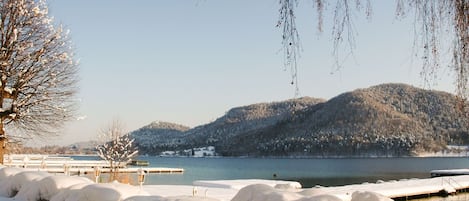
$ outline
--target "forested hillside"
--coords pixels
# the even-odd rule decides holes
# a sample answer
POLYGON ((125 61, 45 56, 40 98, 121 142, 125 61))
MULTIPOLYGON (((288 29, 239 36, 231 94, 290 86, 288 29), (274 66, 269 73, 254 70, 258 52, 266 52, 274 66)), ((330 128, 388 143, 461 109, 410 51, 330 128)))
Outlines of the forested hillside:
POLYGON ((327 101, 308 97, 272 103, 263 103, 234 108, 214 122, 191 129, 182 126, 172 129, 156 126, 136 131, 131 134, 137 138, 137 142, 144 153, 156 154, 160 151, 183 149, 213 145, 220 154, 227 156, 317 156, 321 157, 334 156, 404 156, 415 155, 419 153, 439 151, 445 149, 447 144, 469 144, 468 125, 458 107, 456 96, 445 92, 426 90, 403 84, 384 84, 364 89, 359 89, 339 95, 327 101))

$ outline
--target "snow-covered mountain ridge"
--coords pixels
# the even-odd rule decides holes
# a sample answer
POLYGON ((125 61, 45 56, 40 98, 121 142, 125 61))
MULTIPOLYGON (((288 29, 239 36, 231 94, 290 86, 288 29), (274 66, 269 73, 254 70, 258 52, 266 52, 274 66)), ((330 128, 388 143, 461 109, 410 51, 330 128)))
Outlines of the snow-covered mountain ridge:
POLYGON ((293 99, 281 102, 255 104, 231 109, 223 116, 211 123, 190 129, 183 126, 176 126, 173 130, 157 126, 132 132, 142 153, 157 155, 162 151, 214 145, 218 153, 228 156, 326 156, 404 156, 415 155, 419 153, 445 150, 447 144, 469 144, 468 125, 459 108, 458 99, 453 95, 445 92, 426 90, 403 84, 384 84, 364 89, 359 89, 339 95, 327 101, 308 97, 293 99))

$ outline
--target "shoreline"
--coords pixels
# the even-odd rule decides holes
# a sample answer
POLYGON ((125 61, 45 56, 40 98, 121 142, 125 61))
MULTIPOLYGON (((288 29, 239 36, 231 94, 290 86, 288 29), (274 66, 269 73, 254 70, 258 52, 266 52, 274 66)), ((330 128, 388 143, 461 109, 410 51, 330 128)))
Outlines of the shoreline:
POLYGON ((396 181, 379 181, 375 183, 365 183, 340 186, 303 188, 298 182, 292 181, 256 179, 218 180, 201 180, 195 181, 190 185, 132 185, 115 182, 107 183, 95 183, 87 178, 62 175, 56 175, 35 171, 27 171, 27 169, 2 167, 0 171, 0 201, 51 200, 81 200, 85 201, 96 200, 119 200, 136 201, 141 200, 192 201, 259 201, 263 200, 276 201, 316 200, 339 201, 363 201, 364 197, 368 201, 391 201, 392 199, 403 200, 414 197, 429 197, 454 195, 469 189, 469 175, 422 179, 404 179, 396 181), (14 195, 8 193, 16 189, 18 193, 14 195), (84 195, 85 199, 81 199, 84 195))
MULTIPOLYGON (((392 155, 387 156, 373 154, 365 155, 333 155, 323 156, 303 155, 281 156, 260 156, 256 155, 234 156, 222 156, 218 155, 212 156, 196 156, 174 155, 150 155, 146 154, 137 156, 137 158, 144 157, 151 157, 174 158, 242 158, 265 159, 353 159, 382 158, 460 158, 469 157, 469 151, 459 149, 455 151, 447 150, 436 152, 430 153, 428 152, 416 153, 412 155, 392 156, 392 155)), ((82 157, 100 157, 95 154, 11 154, 14 155, 45 155, 56 156, 75 157, 73 156, 82 157)))

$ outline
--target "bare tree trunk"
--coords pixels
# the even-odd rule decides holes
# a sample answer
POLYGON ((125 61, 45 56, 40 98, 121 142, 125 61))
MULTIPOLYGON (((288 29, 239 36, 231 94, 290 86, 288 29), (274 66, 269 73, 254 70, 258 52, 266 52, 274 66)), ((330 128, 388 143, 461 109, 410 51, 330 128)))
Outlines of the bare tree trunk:
MULTIPOLYGON (((4 127, 4 122, 5 118, 3 114, 0 117, 0 164, 3 165, 4 163, 4 157, 6 145, 6 137, 4 127)), ((2 109, 3 108, 4 98, 6 94, 4 92, 4 87, 1 87, 0 90, 0 109, 2 109)), ((3 78, 0 82, 1 86, 5 86, 6 83, 4 79, 3 78)))
POLYGON ((1 121, 0 124, 0 164, 4 165, 4 156, 6 148, 6 139, 5 132, 3 126, 3 121, 1 121))

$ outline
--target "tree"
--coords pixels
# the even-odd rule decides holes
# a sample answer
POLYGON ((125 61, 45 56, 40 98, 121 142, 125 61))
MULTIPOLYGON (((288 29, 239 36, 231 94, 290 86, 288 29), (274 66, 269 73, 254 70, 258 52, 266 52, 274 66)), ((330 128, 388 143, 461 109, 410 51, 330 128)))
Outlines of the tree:
POLYGON ((129 162, 136 156, 138 152, 137 148, 133 144, 135 140, 128 135, 124 130, 122 124, 118 120, 114 120, 109 126, 101 131, 100 136, 102 144, 97 145, 97 154, 104 160, 108 162, 111 170, 110 179, 111 181, 117 179, 119 171, 119 168, 125 165, 129 162))
POLYGON ((10 131, 14 128, 18 133, 30 136, 50 136, 63 126, 65 122, 73 117, 76 105, 74 99, 76 93, 77 73, 77 63, 73 58, 73 51, 67 32, 63 31, 62 27, 53 24, 52 18, 48 16, 48 9, 44 0, 0 0, 0 124, 0 160, 2 164, 7 138, 5 127, 10 131))
MULTIPOLYGON (((469 0, 396 0, 396 18, 406 17, 408 13, 413 12, 414 14, 415 37, 414 44, 415 48, 420 50, 420 54, 416 54, 423 59, 423 64, 421 74, 425 82, 429 82, 437 77, 437 70, 442 66, 446 66, 455 72, 455 81, 457 94, 464 103, 469 96, 468 82, 469 76, 469 0), (440 53, 445 51, 452 52, 452 60, 450 64, 443 63, 440 59, 440 53), (448 48, 444 41, 452 40, 452 44, 448 48)), ((353 50, 355 46, 353 19, 353 15, 354 10, 360 11, 364 9, 366 17, 370 18, 372 14, 371 0, 337 0, 333 10, 334 15, 332 33, 333 41, 333 54, 336 58, 336 68, 342 67, 339 61, 343 60, 339 54, 339 47, 345 40, 350 52, 344 55, 349 55, 353 50)), ((297 83, 297 60, 300 54, 300 39, 295 21, 295 9, 298 4, 298 0, 279 0, 279 18, 277 26, 282 30, 282 44, 284 52, 285 67, 291 69, 292 80, 292 84, 297 83)), ((324 0, 314 0, 317 13, 318 13, 318 30, 322 33, 323 16, 323 12, 328 2, 324 0)), ((298 91, 298 85, 296 87, 298 91)))

